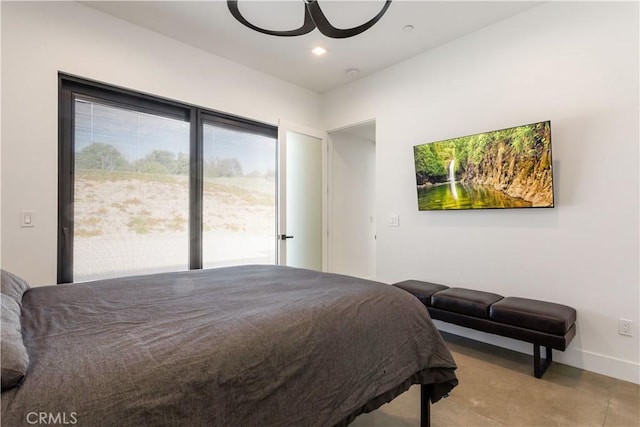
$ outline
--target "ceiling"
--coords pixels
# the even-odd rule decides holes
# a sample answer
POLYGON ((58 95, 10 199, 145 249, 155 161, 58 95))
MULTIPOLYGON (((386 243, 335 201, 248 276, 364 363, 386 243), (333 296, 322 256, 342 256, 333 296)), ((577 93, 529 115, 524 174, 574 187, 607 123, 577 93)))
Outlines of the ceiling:
MULTIPOLYGON (((243 26, 229 12, 226 1, 81 1, 85 5, 140 26, 318 93, 323 93, 461 37, 465 35, 536 6, 542 2, 506 1, 422 1, 394 0, 385 15, 370 29, 359 35, 345 39, 333 39, 323 36, 317 29, 303 36, 291 37, 279 37, 262 34, 243 26), (318 46, 324 47, 328 52, 320 57, 309 52, 318 46), (413 30, 404 30, 407 25, 413 26, 413 30), (356 68, 357 73, 347 73, 356 68)), ((301 27, 304 14, 304 0, 258 1, 239 0, 239 9, 248 21, 260 27, 277 30, 287 30, 301 27)), ((359 25, 371 19, 383 6, 384 0, 359 1, 317 0, 331 25, 340 28, 347 28, 359 25)))

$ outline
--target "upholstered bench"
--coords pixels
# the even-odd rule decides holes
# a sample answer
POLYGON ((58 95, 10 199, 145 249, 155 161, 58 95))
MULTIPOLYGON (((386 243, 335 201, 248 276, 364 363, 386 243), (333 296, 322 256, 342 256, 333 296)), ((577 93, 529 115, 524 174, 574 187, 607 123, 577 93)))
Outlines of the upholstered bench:
POLYGON ((427 308, 432 318, 477 330, 532 343, 534 348, 534 376, 540 379, 552 361, 552 349, 564 351, 575 335, 576 310, 568 306, 544 301, 514 297, 506 297, 493 293, 461 288, 450 288, 444 285, 414 280, 407 280, 393 285, 414 294, 427 308), (544 360, 540 358, 540 346, 546 347, 546 356, 544 360))

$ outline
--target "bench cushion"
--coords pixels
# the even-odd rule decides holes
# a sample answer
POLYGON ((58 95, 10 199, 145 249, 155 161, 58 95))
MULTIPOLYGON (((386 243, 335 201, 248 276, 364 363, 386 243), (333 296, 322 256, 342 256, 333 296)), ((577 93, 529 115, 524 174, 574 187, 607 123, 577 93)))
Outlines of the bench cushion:
POLYGON ((420 300, 424 305, 429 306, 431 305, 431 296, 435 293, 449 288, 447 286, 433 283, 415 280, 407 280, 405 281, 397 283, 393 285, 411 293, 420 299, 420 300))
POLYGON ((492 293, 462 288, 450 288, 433 294, 431 298, 431 305, 438 308, 481 318, 489 318, 489 306, 504 298, 500 295, 492 293))
POLYGON ((490 309, 490 319, 498 322, 512 325, 558 335, 564 335, 576 321, 576 310, 570 307, 564 305, 542 301, 515 297, 507 297, 493 304, 490 309))

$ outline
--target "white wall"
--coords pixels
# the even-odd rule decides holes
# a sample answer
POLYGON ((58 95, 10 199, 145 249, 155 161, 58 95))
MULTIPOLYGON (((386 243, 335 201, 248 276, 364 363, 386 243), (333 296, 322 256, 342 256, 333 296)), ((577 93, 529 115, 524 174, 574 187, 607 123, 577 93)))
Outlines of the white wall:
POLYGON ((273 124, 281 118, 318 128, 318 95, 314 93, 109 16, 74 2, 2 2, 2 254, 2 267, 23 276, 34 285, 56 283, 57 162, 58 138, 57 110, 58 106, 57 76, 60 71, 273 124), (20 210, 35 210, 36 227, 30 229, 18 228, 20 210))
POLYGON ((375 230, 375 141, 351 134, 347 132, 330 133, 332 144, 331 167, 331 181, 329 203, 329 250, 329 271, 364 278, 374 278, 376 274, 375 255, 376 251, 375 230))
MULTIPOLYGON (((510 295, 553 301, 573 306, 578 312, 577 336, 565 353, 555 352, 555 358, 561 362, 639 383, 639 188, 639 32, 637 3, 550 2, 322 96, 321 109, 326 129, 335 129, 375 117, 377 128, 377 278, 389 283, 412 278, 510 295), (412 145, 551 119, 556 205, 554 209, 417 212, 412 145), (634 337, 619 336, 617 332, 619 317, 634 320, 634 337), (391 214, 400 214, 400 228, 387 227, 391 214)), ((444 329, 531 353, 530 345, 440 323, 444 329)))

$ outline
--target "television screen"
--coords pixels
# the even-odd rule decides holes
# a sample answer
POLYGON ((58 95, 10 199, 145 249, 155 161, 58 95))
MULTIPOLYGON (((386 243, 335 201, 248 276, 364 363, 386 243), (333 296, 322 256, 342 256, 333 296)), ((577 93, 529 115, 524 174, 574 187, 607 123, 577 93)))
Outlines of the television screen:
POLYGON ((554 207, 552 164, 551 133, 550 120, 516 127, 414 146, 414 156, 419 210, 505 209, 509 208, 554 207))

